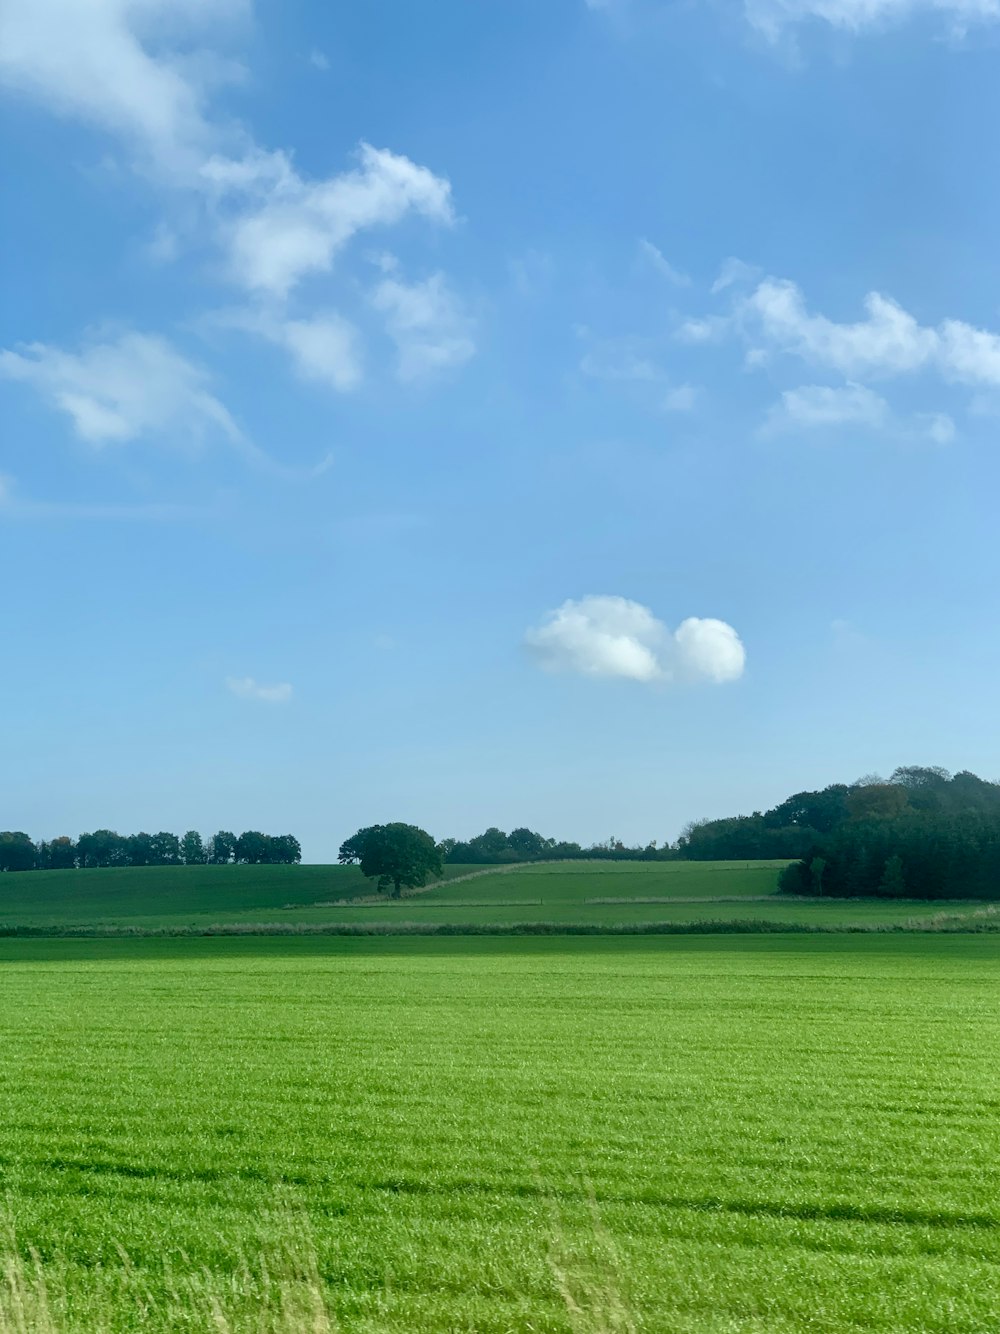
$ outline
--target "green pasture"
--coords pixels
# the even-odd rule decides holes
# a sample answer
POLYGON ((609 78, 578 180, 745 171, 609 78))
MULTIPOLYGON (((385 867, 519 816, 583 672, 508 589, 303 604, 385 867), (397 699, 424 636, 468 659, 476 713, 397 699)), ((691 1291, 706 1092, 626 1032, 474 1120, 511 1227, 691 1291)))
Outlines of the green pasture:
POLYGON ((189 939, 0 941, 0 1208, 4 1215, 0 1326, 4 1331, 407 1331, 667 1331, 694 1334, 891 1331, 980 1334, 1000 1328, 1000 940, 997 936, 833 936, 544 939, 189 939))
POLYGON ((103 870, 35 872, 0 876, 0 926, 58 931, 69 928, 200 929, 219 924, 313 928, 324 925, 379 925, 381 929, 410 929, 414 926, 466 926, 478 930, 528 923, 617 927, 649 923, 758 922, 831 928, 887 926, 931 918, 938 912, 968 916, 984 911, 979 901, 803 900, 775 893, 781 862, 567 862, 506 868, 446 867, 446 881, 395 901, 376 894, 357 868, 333 866, 233 866, 118 868, 103 870))

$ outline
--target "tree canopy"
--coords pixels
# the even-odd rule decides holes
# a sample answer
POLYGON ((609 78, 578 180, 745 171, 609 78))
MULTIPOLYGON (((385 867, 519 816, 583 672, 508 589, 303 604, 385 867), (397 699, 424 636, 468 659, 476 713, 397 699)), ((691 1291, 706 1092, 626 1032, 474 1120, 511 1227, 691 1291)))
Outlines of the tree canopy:
POLYGON ((362 874, 377 881, 380 892, 391 888, 393 897, 400 897, 402 889, 423 887, 431 876, 440 876, 442 872, 441 853, 430 834, 416 826, 399 822, 362 828, 340 846, 338 860, 344 864, 359 863, 362 874))
POLYGON ((302 860, 298 839, 291 835, 272 836, 249 830, 238 838, 232 833, 221 831, 205 843, 198 831, 189 831, 181 837, 164 831, 153 835, 143 831, 126 837, 108 828, 79 835, 76 841, 66 835, 34 843, 27 834, 12 831, 0 832, 0 871, 10 871, 103 868, 121 866, 133 867, 220 864, 235 862, 266 864, 294 864, 302 860))

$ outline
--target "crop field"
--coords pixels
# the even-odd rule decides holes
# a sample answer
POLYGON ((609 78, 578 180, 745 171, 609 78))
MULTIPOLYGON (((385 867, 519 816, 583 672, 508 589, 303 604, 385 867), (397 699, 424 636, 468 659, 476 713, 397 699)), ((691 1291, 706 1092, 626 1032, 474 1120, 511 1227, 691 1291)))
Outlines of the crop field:
POLYGON ((51 931, 88 927, 136 930, 201 929, 226 923, 251 929, 353 926, 404 931, 439 926, 507 929, 521 923, 617 928, 653 923, 763 923, 831 928, 888 926, 927 920, 940 911, 974 922, 982 920, 983 901, 805 900, 775 893, 781 862, 561 862, 508 868, 447 867, 445 882, 395 901, 377 895, 355 866, 229 866, 126 868, 102 870, 37 872, 0 876, 0 927, 51 931))
POLYGON ((890 1331, 984 1334, 1000 1326, 1000 936, 826 935, 650 938, 0 940, 0 1164, 6 1259, 0 1284, 0 1331, 122 1331, 687 1331, 691 1334, 890 1331))

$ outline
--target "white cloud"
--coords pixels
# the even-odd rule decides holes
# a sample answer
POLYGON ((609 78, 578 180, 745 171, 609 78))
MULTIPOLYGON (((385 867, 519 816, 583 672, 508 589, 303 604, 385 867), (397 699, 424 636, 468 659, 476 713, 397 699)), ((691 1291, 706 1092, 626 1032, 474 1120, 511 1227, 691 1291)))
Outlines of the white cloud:
POLYGON ((949 17, 955 30, 961 33, 974 24, 994 21, 1000 18, 1000 4, 995 0, 745 0, 745 9, 750 22, 771 40, 776 40, 787 27, 808 20, 819 20, 834 28, 856 34, 866 29, 881 28, 906 21, 921 13, 938 13, 949 17))
POLYGON ((228 690, 238 698, 265 703, 286 703, 290 701, 294 692, 291 683, 279 683, 271 685, 260 684, 253 678, 248 676, 241 678, 227 677, 225 683, 228 690))
POLYGON ((639 242, 640 251, 657 273, 673 284, 679 286, 690 286, 690 277, 673 267, 657 246, 645 238, 641 238, 639 242))
MULTIPOLYGON (((735 335, 747 345, 746 365, 750 370, 765 365, 776 356, 793 356, 819 369, 844 374, 848 385, 837 388, 811 385, 785 392, 771 419, 772 425, 785 419, 805 426, 851 422, 875 425, 888 421, 887 404, 861 382, 933 373, 945 381, 984 390, 1000 390, 1000 334, 951 318, 926 326, 890 297, 873 291, 864 298, 865 319, 841 322, 810 310, 800 289, 793 281, 767 277, 746 296, 735 295, 728 314, 686 319, 677 330, 677 338, 688 343, 718 342, 735 335)), ((914 418, 904 431, 944 443, 954 435, 954 423, 941 413, 914 418)))
POLYGON ((407 158, 363 143, 359 149, 360 167, 323 180, 309 181, 299 176, 284 153, 253 153, 241 158, 213 158, 203 166, 203 179, 225 199, 239 201, 222 228, 232 277, 247 288, 283 298, 306 274, 329 272, 336 254, 362 229, 395 225, 410 211, 447 226, 454 220, 449 182, 407 158))
POLYGON ((364 378, 359 335, 356 327, 336 312, 326 311, 307 318, 293 319, 269 309, 220 311, 210 320, 213 324, 253 333, 286 350, 290 355, 296 371, 303 379, 326 384, 342 393, 355 388, 364 378))
POLYGON ((385 315, 387 329, 399 349, 398 373, 402 380, 414 380, 464 363, 476 353, 471 321, 441 274, 437 272, 422 282, 408 284, 396 277, 387 277, 377 284, 371 298, 373 306, 385 315))
POLYGON ((889 405, 881 396, 861 385, 851 384, 844 387, 810 385, 783 392, 779 404, 772 409, 769 420, 772 428, 793 427, 817 428, 850 424, 871 427, 883 427, 890 417, 889 405))
POLYGON ((706 680, 720 684, 738 679, 743 673, 746 657, 744 646, 734 628, 721 620, 711 618, 686 618, 674 634, 674 658, 677 674, 685 679, 706 680))
POLYGON ((212 115, 208 104, 212 84, 233 68, 192 43, 224 22, 250 15, 250 0, 4 0, 0 8, 0 84, 57 112, 82 119, 110 132, 128 145, 140 167, 171 186, 195 192, 210 214, 226 252, 230 276, 247 288, 283 296, 308 272, 328 272, 338 251, 363 228, 393 225, 412 211, 444 225, 454 221, 448 181, 401 155, 362 143, 357 168, 322 179, 307 179, 296 170, 287 153, 262 149, 243 126, 212 115))
POLYGON ((873 291, 863 301, 869 318, 855 323, 839 323, 808 312, 800 289, 792 282, 767 278, 742 304, 740 314, 753 333, 785 352, 792 353, 811 363, 830 367, 849 375, 892 375, 920 370, 934 358, 938 337, 933 330, 922 327, 911 315, 889 298, 873 291))
POLYGON ((886 432, 902 440, 927 440, 940 445, 951 443, 956 433, 954 422, 946 413, 917 413, 908 420, 897 417, 883 397, 863 385, 849 384, 842 387, 810 385, 783 392, 778 403, 771 408, 763 429, 765 433, 774 432, 812 430, 849 426, 886 432))
POLYGON ((320 50, 314 48, 310 53, 309 58, 309 62, 313 67, 322 72, 327 72, 330 68, 330 62, 327 56, 320 50))
POLYGON ((692 344, 700 344, 720 341, 730 333, 733 327, 733 318, 721 316, 687 318, 677 330, 677 336, 680 341, 692 344))
POLYGON ((0 350, 0 376, 28 383, 56 408, 70 416, 78 436, 96 446, 169 433, 184 440, 218 431, 233 442, 242 442, 241 433, 224 405, 207 389, 208 377, 202 369, 185 359, 162 337, 131 332, 107 342, 93 342, 76 354, 35 342, 18 351, 0 350))
POLYGON ((735 257, 729 257, 722 264, 718 274, 710 289, 712 294, 717 294, 734 285, 741 285, 756 281, 761 275, 760 268, 735 257))
POLYGON ((5 0, 0 9, 0 83, 58 112, 101 126, 131 143, 145 163, 170 176, 188 176, 220 131, 205 118, 205 99, 210 83, 226 71, 224 65, 210 57, 192 58, 192 38, 246 15, 249 5, 242 0, 5 0))
POLYGON ((745 650, 734 628, 715 619, 687 618, 673 633, 643 605, 618 596, 589 595, 577 600, 568 600, 525 635, 525 646, 545 671, 568 672, 596 677, 617 677, 647 683, 711 681, 717 683, 739 679, 745 666, 745 650))

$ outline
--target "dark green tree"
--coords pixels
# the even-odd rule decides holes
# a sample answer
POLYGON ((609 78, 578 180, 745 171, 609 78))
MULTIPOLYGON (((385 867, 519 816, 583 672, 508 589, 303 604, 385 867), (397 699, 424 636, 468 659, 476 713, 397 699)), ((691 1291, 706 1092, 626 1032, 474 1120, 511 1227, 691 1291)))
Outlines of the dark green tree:
POLYGON ((78 865, 87 868, 94 868, 129 865, 128 840, 113 830, 102 829, 89 833, 81 834, 77 844, 78 865))
POLYGON ((879 888, 879 894, 887 897, 898 898, 906 898, 906 885, 902 859, 898 854, 894 854, 886 859, 884 866, 879 888))
POLYGON ((520 827, 511 831, 507 838, 507 842, 511 850, 516 853, 519 858, 526 860, 540 857, 545 853, 546 840, 539 834, 525 827, 520 827))
POLYGON ((156 864, 156 850, 154 837, 145 831, 127 837, 127 856, 129 865, 135 867, 142 867, 156 864))
POLYGON ((261 864, 269 861, 269 837, 256 830, 250 830, 243 833, 236 842, 235 857, 236 862, 250 864, 261 864))
POLYGON ((393 897, 400 897, 402 889, 422 887, 431 875, 440 876, 442 872, 441 855, 432 837, 419 827, 399 822, 363 828, 341 845, 337 859, 342 863, 359 863, 363 875, 378 881, 379 891, 391 887, 393 897))
POLYGON ((209 861, 213 864, 227 864, 233 861, 235 856, 237 841, 235 834, 229 831, 220 831, 211 838, 209 846, 209 861))
POLYGON ((33 870, 37 864, 38 851, 28 835, 20 831, 2 831, 0 835, 0 872, 33 870))
POLYGON ((199 865, 204 863, 206 859, 206 853, 201 835, 198 831, 190 830, 182 836, 180 848, 182 859, 186 865, 199 865))

